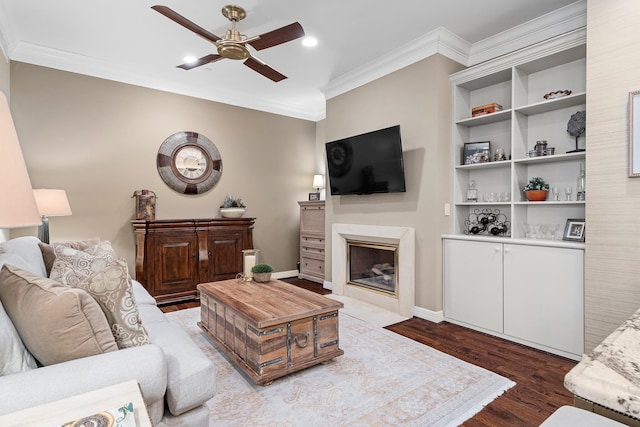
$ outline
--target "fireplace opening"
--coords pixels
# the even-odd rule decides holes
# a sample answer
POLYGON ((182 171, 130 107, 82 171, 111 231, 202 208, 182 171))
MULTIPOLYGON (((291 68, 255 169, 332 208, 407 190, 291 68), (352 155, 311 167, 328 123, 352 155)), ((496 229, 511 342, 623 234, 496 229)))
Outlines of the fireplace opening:
POLYGON ((398 246, 390 244, 377 244, 355 241, 347 241, 348 250, 347 251, 347 283, 353 285, 367 288, 397 297, 397 282, 396 267, 398 260, 398 246))

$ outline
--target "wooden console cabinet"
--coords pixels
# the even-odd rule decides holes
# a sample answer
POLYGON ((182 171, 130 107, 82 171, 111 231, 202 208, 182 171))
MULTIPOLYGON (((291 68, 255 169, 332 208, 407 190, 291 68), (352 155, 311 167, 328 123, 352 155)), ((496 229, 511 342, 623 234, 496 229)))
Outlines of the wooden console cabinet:
POLYGON ((325 262, 325 201, 305 201, 299 202, 300 208, 300 272, 299 277, 323 284, 325 276, 324 266, 325 262))
POLYGON ((135 260, 136 278, 159 303, 173 302, 198 297, 197 284, 214 281, 232 279, 243 270, 242 250, 253 248, 252 231, 255 218, 217 218, 211 219, 159 220, 132 220, 136 242, 136 256, 135 260))

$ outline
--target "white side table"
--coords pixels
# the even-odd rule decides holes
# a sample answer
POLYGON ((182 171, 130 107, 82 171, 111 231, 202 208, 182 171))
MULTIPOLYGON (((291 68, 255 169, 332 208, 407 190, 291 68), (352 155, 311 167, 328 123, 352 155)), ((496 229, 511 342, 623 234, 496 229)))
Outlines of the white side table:
POLYGON ((90 392, 62 399, 12 413, 0 416, 0 426, 7 427, 49 427, 58 425, 115 408, 133 402, 136 427, 152 427, 148 412, 137 381, 129 381, 116 385, 107 387, 90 392))

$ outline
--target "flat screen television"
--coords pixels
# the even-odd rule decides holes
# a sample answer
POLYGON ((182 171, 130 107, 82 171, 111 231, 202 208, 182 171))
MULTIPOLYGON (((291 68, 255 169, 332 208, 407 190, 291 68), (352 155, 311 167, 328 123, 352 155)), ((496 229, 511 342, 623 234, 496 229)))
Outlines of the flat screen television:
POLYGON ((332 196, 343 195, 406 192, 400 125, 386 128, 326 143, 326 150, 330 191, 332 196))

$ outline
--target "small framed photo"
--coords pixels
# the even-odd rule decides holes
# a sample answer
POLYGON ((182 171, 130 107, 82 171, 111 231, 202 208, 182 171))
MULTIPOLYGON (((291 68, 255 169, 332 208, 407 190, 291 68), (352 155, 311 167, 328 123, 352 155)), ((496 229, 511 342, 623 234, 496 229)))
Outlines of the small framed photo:
POLYGON ((467 165, 483 163, 490 162, 491 158, 490 141, 485 141, 483 142, 476 142, 464 143, 463 151, 462 156, 462 165, 467 165))
POLYGON ((309 201, 319 201, 320 199, 320 193, 318 192, 314 192, 316 193, 308 193, 309 195, 309 201))
POLYGON ((572 241, 585 242, 585 219, 567 219, 567 220, 563 236, 563 240, 572 241))

